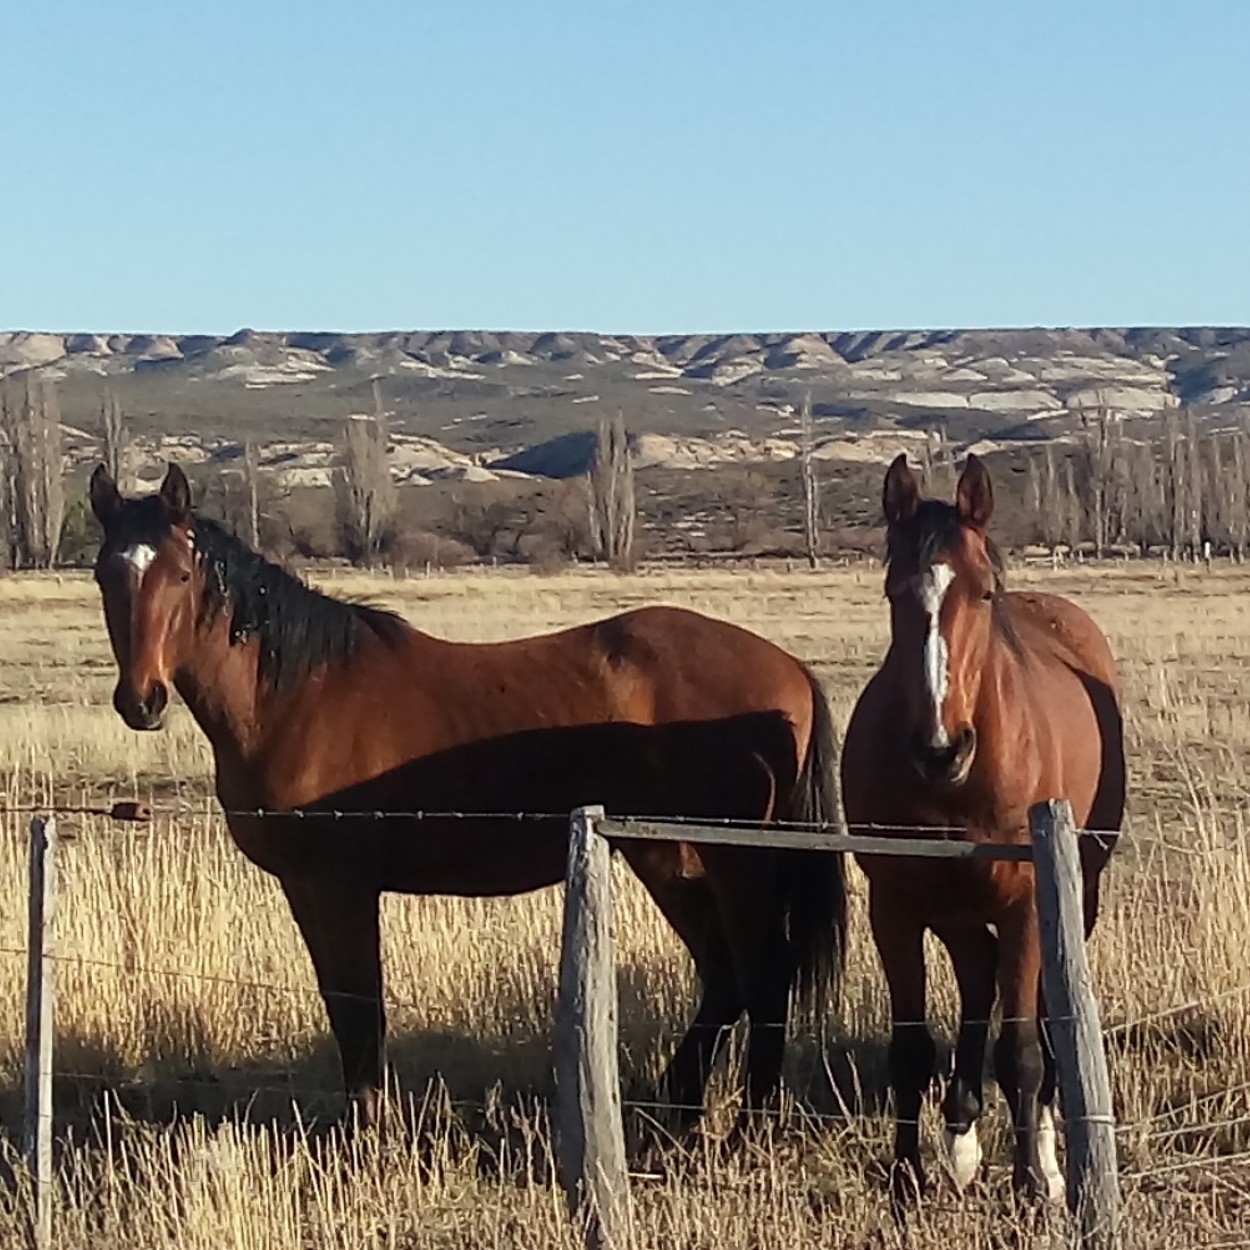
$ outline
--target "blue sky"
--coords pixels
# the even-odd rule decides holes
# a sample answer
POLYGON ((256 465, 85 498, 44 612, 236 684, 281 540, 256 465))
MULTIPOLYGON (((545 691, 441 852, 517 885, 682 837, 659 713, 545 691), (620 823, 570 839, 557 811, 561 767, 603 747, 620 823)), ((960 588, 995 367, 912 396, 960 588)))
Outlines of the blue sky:
POLYGON ((1250 322, 1250 73, 1250 4, 1242 0, 864 0, 559 2, 509 0, 159 3, 32 0, 6 7, 0 61, 6 175, 0 198, 0 328, 227 333, 235 329, 558 328, 627 332, 1250 322))

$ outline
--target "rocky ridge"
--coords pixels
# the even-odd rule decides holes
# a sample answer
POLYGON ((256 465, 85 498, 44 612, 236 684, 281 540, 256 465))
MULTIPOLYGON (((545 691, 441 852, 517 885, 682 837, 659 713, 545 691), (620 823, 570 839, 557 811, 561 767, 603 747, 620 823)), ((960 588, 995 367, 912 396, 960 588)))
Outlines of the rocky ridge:
POLYGON ((186 454, 228 462, 246 435, 263 445, 265 464, 294 483, 318 484, 328 479, 337 423, 369 408, 370 388, 376 379, 393 422, 395 477, 413 485, 452 478, 483 480, 504 475, 564 476, 585 465, 586 433, 601 415, 623 410, 634 435, 637 464, 695 469, 728 462, 788 459, 797 454, 797 406, 810 393, 816 418, 818 456, 845 459, 883 459, 937 426, 959 447, 1071 435, 1094 410, 1147 423, 1185 404, 1202 422, 1238 423, 1250 416, 1250 328, 984 330, 651 336, 467 331, 357 334, 240 331, 232 335, 0 333, 0 375, 38 374, 56 382, 75 449, 93 455, 95 418, 105 386, 138 418, 141 460, 154 462, 179 445, 186 454))

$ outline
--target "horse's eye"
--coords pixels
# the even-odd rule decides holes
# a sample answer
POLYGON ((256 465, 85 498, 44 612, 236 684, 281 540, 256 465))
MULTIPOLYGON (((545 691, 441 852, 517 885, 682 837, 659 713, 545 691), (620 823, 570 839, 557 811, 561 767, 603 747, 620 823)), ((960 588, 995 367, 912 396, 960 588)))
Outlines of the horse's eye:
POLYGON ((189 582, 191 578, 190 572, 182 572, 180 575, 180 581, 185 584, 189 582))

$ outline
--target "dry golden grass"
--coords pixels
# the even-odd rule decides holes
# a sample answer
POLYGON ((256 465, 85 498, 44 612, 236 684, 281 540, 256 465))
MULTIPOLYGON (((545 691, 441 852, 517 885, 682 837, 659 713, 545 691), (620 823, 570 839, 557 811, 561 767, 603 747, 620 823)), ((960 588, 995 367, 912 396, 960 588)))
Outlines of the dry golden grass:
MULTIPOLYGON (((185 712, 156 736, 129 733, 108 706, 114 672, 93 590, 86 577, 0 580, 0 788, 8 805, 134 796, 185 806, 187 814, 129 828, 78 816, 63 819, 57 989, 58 1130, 67 1137, 58 1209, 58 1244, 66 1247, 557 1246, 572 1243, 549 1161, 550 1041, 561 900, 558 889, 512 900, 386 899, 385 940, 393 1058, 402 1087, 416 1099, 410 1131, 356 1157, 320 1130, 340 1109, 336 1061, 305 954, 275 883, 242 860, 208 801, 209 750, 185 712)), ((1250 868, 1241 759, 1250 743, 1245 678, 1250 661, 1249 576, 1121 566, 1068 574, 1023 571, 1016 577, 1076 596, 1108 630, 1122 665, 1129 718, 1132 779, 1129 834, 1108 875, 1104 914, 1091 948, 1112 1055, 1130 1247, 1250 1245, 1250 1113, 1250 868)), ((887 1006, 855 876, 854 940, 847 986, 823 1049, 804 1031, 791 1047, 787 1075, 798 1104, 767 1151, 721 1163, 692 1158, 666 1178, 636 1181, 638 1247, 997 1246, 1032 1244, 1038 1218, 1011 1205, 1004 1106, 995 1089, 985 1121, 991 1180, 961 1200, 942 1185, 904 1236, 891 1225, 881 1179, 891 1129, 882 1105, 887 1006), (828 1078, 858 1105, 851 1117, 811 1120, 840 1110, 828 1078)), ((383 600, 431 631, 467 639, 535 632, 652 600, 683 603, 753 628, 816 664, 842 722, 882 651, 886 623, 878 570, 831 572, 525 576, 468 574, 402 582, 335 577, 328 588, 383 600)), ((631 1088, 655 1071, 678 1035, 692 1003, 689 963, 642 891, 622 872, 618 908, 623 1066, 631 1088)), ((25 817, 9 813, 0 829, 0 1085, 0 1125, 15 1143, 20 1117, 24 975, 25 817)), ((0 1192, 0 1247, 18 1243, 26 1195, 20 1175, 0 1192)), ((935 1027, 949 1039, 955 1010, 950 980, 935 949, 935 1027)), ((937 1112, 930 1109, 929 1145, 936 1155, 937 1112)))

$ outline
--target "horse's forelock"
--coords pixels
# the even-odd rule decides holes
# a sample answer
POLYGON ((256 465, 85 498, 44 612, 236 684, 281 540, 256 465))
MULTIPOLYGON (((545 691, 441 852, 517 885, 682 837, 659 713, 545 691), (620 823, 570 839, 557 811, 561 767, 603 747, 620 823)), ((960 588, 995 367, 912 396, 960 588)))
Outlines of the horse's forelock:
MULTIPOLYGON (((890 527, 887 536, 886 570, 908 552, 913 552, 917 573, 923 575, 944 556, 959 554, 962 548, 963 525, 954 506, 937 500, 924 500, 910 521, 890 527)), ((981 534, 993 576, 994 622, 996 632, 1013 649, 1019 649, 1019 640, 1006 606, 1007 576, 1005 559, 1000 547, 987 535, 981 534)))
MULTIPOLYGON (((937 500, 924 500, 911 520, 891 527, 887 534, 887 566, 896 561, 908 550, 913 551, 918 573, 923 574, 943 557, 961 553, 964 525, 953 505, 937 500)), ((1001 549, 987 534, 981 536, 993 573, 996 592, 1006 591, 1006 564, 1001 549)))

